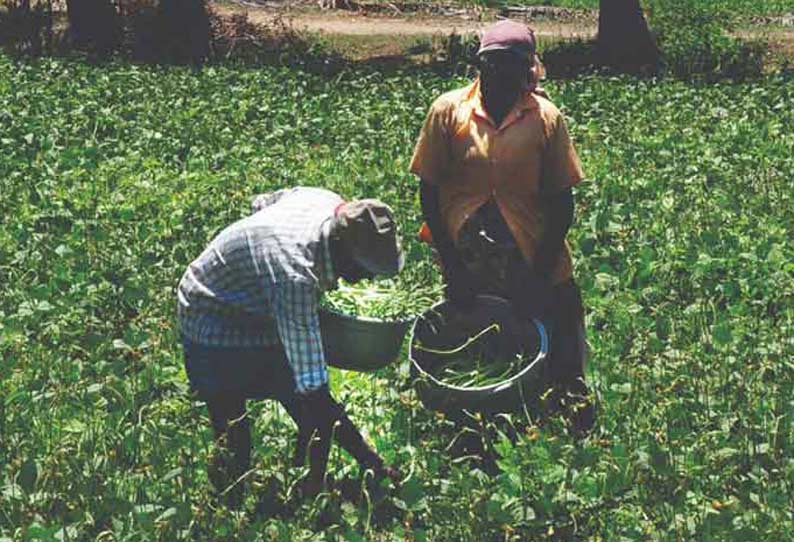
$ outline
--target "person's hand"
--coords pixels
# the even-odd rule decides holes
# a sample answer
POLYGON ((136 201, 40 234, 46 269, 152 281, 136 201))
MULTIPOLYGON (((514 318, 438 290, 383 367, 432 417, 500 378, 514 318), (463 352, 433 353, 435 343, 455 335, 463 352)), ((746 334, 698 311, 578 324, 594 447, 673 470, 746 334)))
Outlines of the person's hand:
POLYGON ((398 487, 401 480, 402 476, 398 469, 396 467, 383 465, 379 469, 375 469, 374 473, 376 480, 386 479, 390 480, 392 484, 396 487, 398 487))
POLYGON ((380 458, 378 458, 379 465, 370 468, 366 470, 364 477, 367 492, 371 501, 376 503, 384 500, 389 494, 391 490, 384 483, 385 480, 390 481, 393 488, 398 488, 402 477, 396 468, 389 466, 385 466, 380 458))
POLYGON ((312 499, 322 492, 325 488, 324 479, 316 477, 310 473, 298 481, 297 486, 297 494, 299 499, 312 499))
POLYGON ((370 454, 368 458, 363 460, 360 464, 362 471, 366 471, 372 474, 374 483, 378 485, 382 480, 387 479, 397 488, 402 478, 401 474, 395 466, 386 465, 383 459, 373 450, 370 454))
POLYGON ((477 293, 476 281, 473 275, 462 265, 449 268, 446 274, 445 297, 454 305, 458 308, 466 311, 471 310, 474 304, 474 300, 477 293))
POLYGON ((299 431, 296 452, 295 464, 300 465, 308 451, 309 463, 309 475, 303 483, 303 491, 309 495, 315 495, 322 487, 331 446, 332 428, 334 423, 344 411, 342 407, 332 399, 328 390, 328 386, 324 385, 317 389, 299 393, 298 396, 300 412, 297 419, 299 431))

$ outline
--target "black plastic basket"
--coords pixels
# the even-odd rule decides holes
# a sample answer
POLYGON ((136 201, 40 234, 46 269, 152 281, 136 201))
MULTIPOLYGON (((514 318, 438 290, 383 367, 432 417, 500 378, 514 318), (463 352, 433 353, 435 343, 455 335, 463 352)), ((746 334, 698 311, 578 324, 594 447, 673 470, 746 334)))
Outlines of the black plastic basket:
POLYGON ((393 363, 399 355, 406 334, 411 324, 411 319, 395 320, 387 320, 349 315, 322 307, 319 313, 325 356, 329 365, 343 369, 364 372, 374 371, 393 363))
POLYGON ((494 296, 482 295, 477 297, 474 309, 464 314, 458 311, 447 301, 442 301, 418 317, 411 327, 409 352, 412 376, 418 396, 426 408, 443 412, 452 412, 464 409, 483 412, 514 412, 524 409, 535 410, 538 397, 547 384, 547 364, 549 352, 549 335, 543 323, 536 319, 520 320, 515 317, 507 300, 494 296), (526 361, 521 370, 503 381, 486 386, 468 387, 455 386, 438 379, 431 372, 432 365, 442 360, 418 345, 433 341, 448 341, 448 345, 461 344, 474 329, 483 329, 496 323, 507 332, 500 334, 498 347, 507 355, 534 350, 536 355, 526 361))

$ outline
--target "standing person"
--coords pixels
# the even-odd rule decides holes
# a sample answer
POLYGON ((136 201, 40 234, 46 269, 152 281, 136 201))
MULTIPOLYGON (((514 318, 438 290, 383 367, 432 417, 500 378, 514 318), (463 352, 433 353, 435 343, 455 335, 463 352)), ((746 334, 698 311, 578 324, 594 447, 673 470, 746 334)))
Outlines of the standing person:
POLYGON ((484 29, 478 53, 479 77, 469 85, 438 97, 430 108, 414 150, 410 171, 419 176, 422 211, 433 243, 441 259, 448 300, 466 310, 477 293, 492 293, 509 299, 519 317, 537 317, 551 326, 551 409, 567 406, 575 433, 588 431, 594 420, 584 376, 586 349, 582 299, 572 276, 571 254, 565 238, 574 214, 572 187, 584 179, 580 162, 571 141, 562 114, 537 86, 538 63, 534 35, 524 24, 502 20, 484 29))
POLYGON ((207 403, 211 424, 221 450, 210 469, 211 479, 219 491, 235 483, 237 490, 230 490, 232 506, 238 504, 242 493, 239 480, 250 467, 251 429, 245 406, 248 399, 274 399, 279 401, 299 427, 293 464, 303 466, 308 451, 310 471, 302 483, 303 494, 313 495, 322 490, 332 435, 366 469, 371 469, 377 478, 398 476, 364 440, 339 403, 330 395, 318 314, 318 299, 321 292, 335 287, 340 276, 351 283, 378 275, 392 276, 401 270, 403 262, 391 209, 379 201, 369 199, 346 202, 338 195, 325 189, 299 187, 256 197, 253 214, 226 227, 188 267, 178 286, 178 318, 184 346, 186 368, 191 387, 207 403))

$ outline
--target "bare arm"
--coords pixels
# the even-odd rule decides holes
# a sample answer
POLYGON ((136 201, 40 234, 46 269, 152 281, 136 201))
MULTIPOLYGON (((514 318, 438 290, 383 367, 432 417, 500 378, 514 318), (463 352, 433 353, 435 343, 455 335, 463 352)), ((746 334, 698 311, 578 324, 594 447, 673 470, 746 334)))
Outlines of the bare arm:
POLYGON ((444 267, 448 269, 461 266, 463 263, 442 220, 440 212, 439 195, 439 191, 438 187, 422 179, 420 186, 420 200, 423 213, 423 217, 431 232, 434 246, 439 253, 444 267))
POLYGON ((553 271, 563 247, 563 243, 574 217, 574 203, 572 191, 570 188, 558 193, 544 198, 545 217, 544 222, 544 235, 537 249, 534 270, 547 278, 553 271))

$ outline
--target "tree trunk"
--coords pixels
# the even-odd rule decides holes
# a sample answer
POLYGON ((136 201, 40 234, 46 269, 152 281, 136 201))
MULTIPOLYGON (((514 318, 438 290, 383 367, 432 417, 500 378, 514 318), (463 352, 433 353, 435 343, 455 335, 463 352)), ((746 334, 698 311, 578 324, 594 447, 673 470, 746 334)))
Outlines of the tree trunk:
POLYGON ((0 45, 9 45, 10 49, 18 53, 34 56, 40 56, 52 44, 52 9, 51 0, 40 0, 32 6, 30 0, 8 0, 4 2, 0 1, 0 45))
POLYGON ((163 49, 161 53, 165 60, 178 63, 188 62, 198 69, 209 55, 210 47, 210 25, 209 14, 204 0, 160 0, 158 8, 162 38, 160 44, 163 49))
POLYGON ((625 71, 638 71, 648 67, 654 68, 658 63, 659 57, 659 51, 651 34, 638 0, 600 0, 598 38, 597 42, 599 55, 603 64, 625 71))
POLYGON ((117 24, 115 8, 110 0, 66 0, 69 25, 69 30, 74 44, 79 47, 92 46, 102 55, 107 54, 116 45, 118 37, 117 24))

